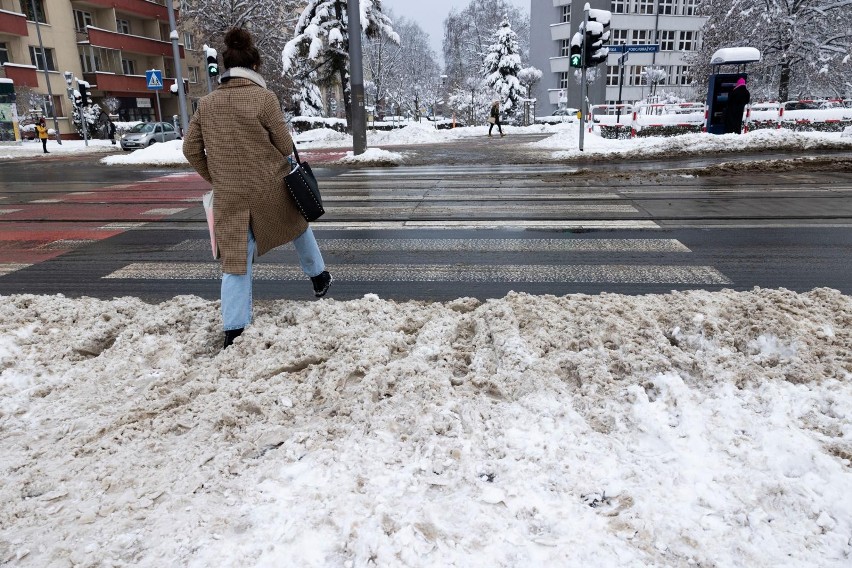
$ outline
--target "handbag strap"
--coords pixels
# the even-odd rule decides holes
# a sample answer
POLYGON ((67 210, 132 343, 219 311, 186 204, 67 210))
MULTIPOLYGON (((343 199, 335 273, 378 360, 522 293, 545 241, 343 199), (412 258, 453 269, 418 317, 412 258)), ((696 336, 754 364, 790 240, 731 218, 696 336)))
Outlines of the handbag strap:
POLYGON ((301 162, 299 156, 298 151, 296 147, 296 143, 294 141, 293 144, 293 151, 297 164, 300 164, 301 166, 301 162))

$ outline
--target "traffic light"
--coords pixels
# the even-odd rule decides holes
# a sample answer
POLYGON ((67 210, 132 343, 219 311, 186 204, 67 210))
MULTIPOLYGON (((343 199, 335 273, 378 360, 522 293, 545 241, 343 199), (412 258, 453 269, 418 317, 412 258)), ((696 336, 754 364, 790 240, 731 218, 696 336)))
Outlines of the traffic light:
POLYGON ((577 31, 572 38, 570 46, 570 66, 574 68, 583 68, 583 34, 577 31))
POLYGON ((79 102, 80 106, 90 106, 92 101, 91 100, 89 90, 89 83, 82 81, 78 81, 78 85, 80 96, 80 100, 79 102))
POLYGON ((589 9, 588 14, 588 23, 585 29, 585 67, 590 68, 606 61, 608 54, 608 48, 602 46, 609 41, 610 33, 609 29, 611 18, 611 12, 606 10, 593 9, 589 9))
POLYGON ((207 62, 207 68, 209 77, 214 77, 219 74, 217 56, 217 51, 212 48, 206 48, 207 62))

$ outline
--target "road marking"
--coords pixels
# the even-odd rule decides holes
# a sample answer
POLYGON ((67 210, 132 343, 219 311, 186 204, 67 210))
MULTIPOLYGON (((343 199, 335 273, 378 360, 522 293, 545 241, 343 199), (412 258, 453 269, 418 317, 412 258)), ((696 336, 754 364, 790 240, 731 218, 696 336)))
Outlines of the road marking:
POLYGON ((633 215, 639 212, 634 206, 626 204, 568 204, 561 206, 550 203, 536 204, 529 203, 517 204, 490 204, 481 206, 452 204, 444 207, 433 204, 418 205, 413 203, 397 204, 389 202, 374 205, 356 206, 340 206, 329 208, 327 212, 336 216, 366 217, 370 215, 386 219, 397 214, 412 214, 424 217, 433 214, 471 217, 482 216, 492 217, 517 215, 523 213, 525 217, 546 216, 564 217, 574 214, 622 214, 633 215))
POLYGON ((9 214, 17 212, 22 211, 21 209, 0 209, 0 215, 9 214))
MULTIPOLYGON (((320 245, 322 252, 388 252, 392 251, 409 252, 603 252, 691 253, 691 250, 676 239, 398 239, 394 238, 382 239, 327 239, 319 238, 320 245)), ((210 244, 208 239, 190 239, 169 247, 169 251, 210 251, 210 244)), ((287 248, 294 249, 291 243, 287 248)))
POLYGON ((61 199, 57 199, 53 198, 54 199, 43 199, 33 200, 28 203, 32 203, 35 204, 42 203, 61 203, 62 201, 61 199))
MULTIPOLYGON (((73 196, 75 196, 90 195, 96 193, 92 191, 79 191, 77 192, 72 192, 67 195, 73 196)), ((123 185, 121 186, 111 186, 106 189, 114 189, 126 187, 130 187, 127 185, 123 185)))
POLYGON ((3 276, 31 266, 31 264, 11 263, 0 263, 0 276, 3 276))
POLYGON ((183 207, 179 208, 156 208, 148 210, 142 213, 142 215, 162 215, 167 216, 175 214, 186 210, 188 208, 183 207))
MULTIPOLYGON (((450 265, 428 264, 404 264, 394 265, 372 264, 349 264, 331 268, 337 281, 363 282, 537 282, 655 284, 729 285, 733 282, 711 266, 637 265, 477 265, 460 263, 450 265)), ((218 262, 203 263, 132 263, 104 277, 108 279, 195 280, 214 280, 222 278, 218 262)), ((277 280, 294 281, 307 279, 297 266, 278 264, 256 264, 253 277, 258 280, 277 280)))
POLYGON ((621 220, 616 221, 610 220, 599 221, 595 220, 581 221, 531 221, 509 220, 468 221, 327 221, 319 220, 311 223, 315 230, 344 230, 367 229, 381 230, 396 229, 439 230, 486 229, 521 230, 529 229, 550 230, 620 229, 642 229, 657 230, 661 228, 657 223, 651 221, 621 220))
MULTIPOLYGON (((555 194, 551 192, 546 194, 532 193, 518 193, 480 196, 471 196, 469 192, 464 195, 429 195, 424 193, 411 195, 400 195, 398 191, 392 191, 383 192, 370 189, 368 195, 339 195, 334 192, 323 192, 322 199, 324 203, 335 202, 355 202, 362 201, 366 202, 381 201, 416 202, 476 202, 509 201, 532 199, 543 201, 602 200, 622 200, 621 196, 614 194, 555 194)), ((198 197, 186 201, 199 201, 198 197)))
POLYGON ((522 174, 561 174, 578 172, 577 168, 571 168, 556 166, 533 167, 517 166, 485 166, 471 166, 457 167, 449 166, 405 167, 374 169, 367 171, 349 171, 341 174, 337 177, 368 179, 378 177, 398 176, 403 178, 418 177, 435 177, 440 178, 462 176, 473 174, 485 174, 495 176, 518 176, 522 174))
POLYGON ((98 241, 94 239, 61 239, 44 244, 39 248, 51 250, 70 250, 89 245, 98 241))
POLYGON ((142 222, 116 222, 112 223, 98 227, 98 229, 103 230, 126 230, 139 228, 143 227, 148 223, 142 222))

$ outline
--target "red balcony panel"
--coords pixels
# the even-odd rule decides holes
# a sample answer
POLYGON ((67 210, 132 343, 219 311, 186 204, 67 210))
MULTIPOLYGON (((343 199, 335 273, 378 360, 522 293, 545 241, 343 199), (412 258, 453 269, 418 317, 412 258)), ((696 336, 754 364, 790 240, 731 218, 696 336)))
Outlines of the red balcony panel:
POLYGON ((28 36, 28 29, 25 15, 8 11, 0 10, 0 33, 18 36, 28 36))
MULTIPOLYGON (((168 21, 168 14, 166 6, 162 5, 146 0, 86 0, 88 4, 92 4, 109 8, 114 8, 119 11, 134 14, 143 17, 164 21, 168 21)), ((176 19, 179 11, 175 10, 176 19)))
POLYGON ((38 70, 32 66, 21 66, 9 63, 3 65, 4 70, 7 78, 14 81, 15 86, 25 86, 33 88, 38 88, 38 70))
MULTIPOLYGON (((141 96, 149 95, 154 97, 155 91, 147 89, 147 84, 144 76, 128 75, 119 75, 107 73, 84 73, 85 80, 92 84, 97 91, 119 95, 120 94, 133 94, 141 96)), ((173 96, 170 90, 171 85, 175 83, 174 79, 163 78, 164 87, 160 92, 160 96, 173 96)))
MULTIPOLYGON (((160 41, 139 36, 121 34, 98 28, 88 27, 88 33, 89 41, 92 46, 114 49, 141 54, 171 57, 173 54, 171 42, 160 41)), ((183 46, 179 47, 180 59, 185 57, 183 46)))

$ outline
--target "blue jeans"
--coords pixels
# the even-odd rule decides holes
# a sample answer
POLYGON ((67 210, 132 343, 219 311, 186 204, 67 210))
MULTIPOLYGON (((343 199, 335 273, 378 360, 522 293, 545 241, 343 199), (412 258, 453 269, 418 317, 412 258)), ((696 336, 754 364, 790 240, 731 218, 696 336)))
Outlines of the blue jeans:
MULTIPOLYGON (((237 274, 223 273, 221 288, 221 307, 224 326, 225 331, 245 328, 252 320, 252 263, 256 249, 256 242, 250 227, 248 233, 246 274, 241 275, 237 274)), ((316 240, 310 227, 293 241, 299 260, 302 271, 309 277, 319 276, 325 269, 324 262, 316 240)))

